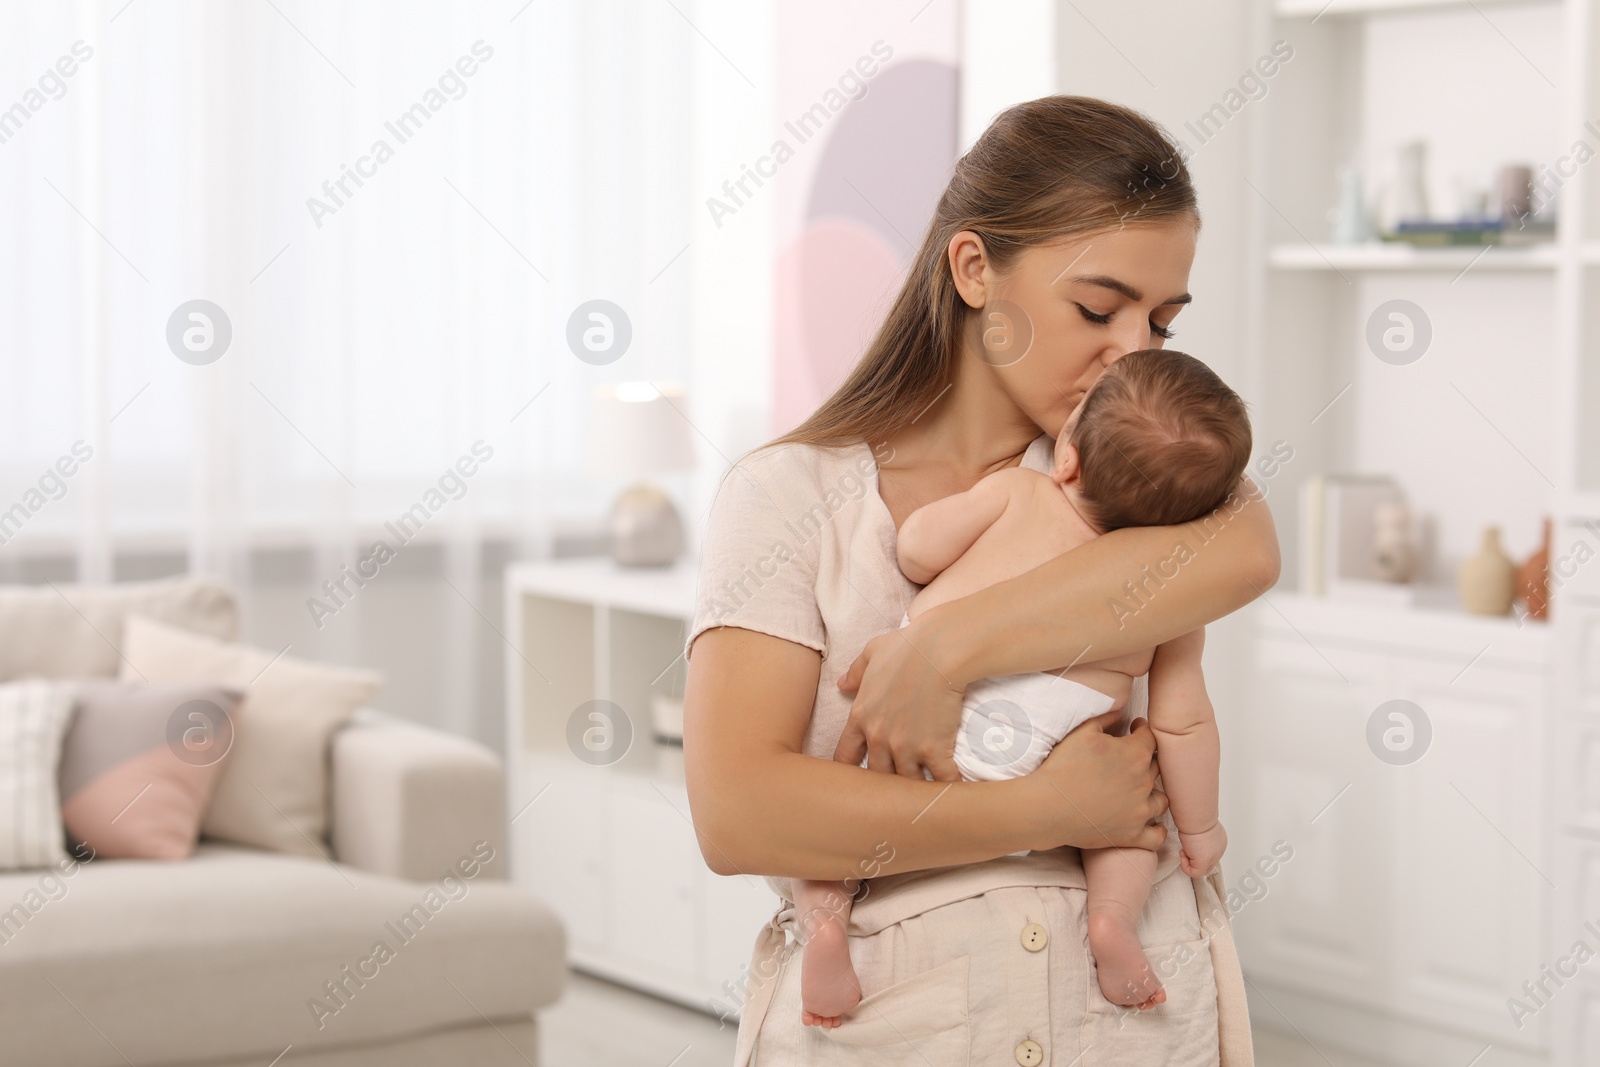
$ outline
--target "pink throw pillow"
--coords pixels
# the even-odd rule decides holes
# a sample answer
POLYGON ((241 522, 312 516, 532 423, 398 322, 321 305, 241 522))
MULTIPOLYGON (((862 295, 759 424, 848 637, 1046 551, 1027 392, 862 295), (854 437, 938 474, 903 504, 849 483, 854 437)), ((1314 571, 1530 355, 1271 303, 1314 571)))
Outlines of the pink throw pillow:
POLYGON ((240 690, 214 685, 87 681, 80 683, 74 712, 63 745, 59 776, 63 820, 69 839, 87 844, 98 858, 186 859, 193 851, 212 794, 233 744, 233 715, 244 695, 240 690))

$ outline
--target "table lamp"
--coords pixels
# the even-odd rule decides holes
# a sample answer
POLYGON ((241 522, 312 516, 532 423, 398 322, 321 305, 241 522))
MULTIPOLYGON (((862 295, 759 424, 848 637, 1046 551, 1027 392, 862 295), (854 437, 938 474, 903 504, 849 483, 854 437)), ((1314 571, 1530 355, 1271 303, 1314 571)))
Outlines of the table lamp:
POLYGON ((589 433, 589 472, 599 475, 637 479, 614 500, 609 519, 610 553, 619 565, 640 567, 672 565, 684 547, 684 526, 668 494, 644 476, 691 470, 695 464, 692 430, 682 388, 676 384, 634 381, 596 387, 589 433))

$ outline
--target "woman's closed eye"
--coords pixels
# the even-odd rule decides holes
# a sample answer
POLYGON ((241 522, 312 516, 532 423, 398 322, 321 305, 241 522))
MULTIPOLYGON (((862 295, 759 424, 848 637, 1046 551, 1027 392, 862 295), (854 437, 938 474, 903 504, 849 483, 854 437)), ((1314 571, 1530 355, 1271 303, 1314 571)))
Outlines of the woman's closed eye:
MULTIPOLYGON (((1099 314, 1080 304, 1076 304, 1084 318, 1093 323, 1103 325, 1109 323, 1112 317, 1112 313, 1099 314)), ((1153 333, 1164 339, 1170 339, 1176 336, 1176 332, 1169 327, 1161 326, 1152 319, 1149 324, 1153 333)))

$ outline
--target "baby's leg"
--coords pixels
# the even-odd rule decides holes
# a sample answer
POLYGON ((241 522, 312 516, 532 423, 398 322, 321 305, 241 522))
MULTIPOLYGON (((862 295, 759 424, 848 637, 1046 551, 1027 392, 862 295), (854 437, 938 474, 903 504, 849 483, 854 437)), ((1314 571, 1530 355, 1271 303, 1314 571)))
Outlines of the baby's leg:
POLYGON ((1102 994, 1112 1003, 1145 1009, 1165 1001, 1166 995, 1144 953, 1137 934, 1137 924, 1151 887, 1158 860, 1154 851, 1136 848, 1082 849, 1087 886, 1088 934, 1102 994))
POLYGON ((797 879, 790 879, 795 897, 796 915, 803 951, 801 966, 802 1019, 804 1024, 831 1027, 840 1025, 842 1014, 861 1001, 861 989, 850 959, 846 931, 853 901, 852 889, 842 882, 797 879))

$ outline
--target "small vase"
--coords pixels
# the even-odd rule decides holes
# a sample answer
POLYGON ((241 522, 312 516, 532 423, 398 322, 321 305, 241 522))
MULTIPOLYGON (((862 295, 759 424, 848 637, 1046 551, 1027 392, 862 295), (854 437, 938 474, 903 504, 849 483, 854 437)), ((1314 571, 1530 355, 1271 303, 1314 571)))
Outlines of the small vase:
POLYGON ((641 481, 624 490, 615 500, 609 519, 611 555, 617 564, 634 567, 660 567, 672 565, 683 549, 684 539, 681 520, 668 495, 656 485, 641 481))
POLYGON ((1426 180, 1427 141, 1417 140, 1401 145, 1397 151, 1397 171, 1392 209, 1394 222, 1426 220, 1430 216, 1426 180))
POLYGON ((1390 583, 1408 583, 1415 574, 1417 555, 1412 538, 1410 510, 1404 503, 1393 502, 1378 505, 1374 512, 1374 533, 1372 543, 1372 567, 1379 579, 1390 583))
POLYGON ((1527 617, 1536 620, 1547 620, 1549 609, 1549 564, 1552 536, 1552 520, 1546 516, 1543 525, 1543 536, 1541 547, 1516 569, 1515 581, 1516 595, 1527 607, 1527 617))
POLYGON ((1502 549, 1499 526, 1490 526, 1485 531, 1481 549, 1477 554, 1463 563, 1458 574, 1458 587, 1463 604, 1468 612, 1481 615, 1501 616, 1509 612, 1513 602, 1515 588, 1513 563, 1502 549))
POLYGON ((1376 235, 1369 216, 1365 192, 1363 174, 1360 168, 1353 165, 1348 165, 1338 170, 1339 198, 1338 205, 1332 214, 1334 224, 1331 236, 1332 243, 1351 245, 1372 241, 1376 235))

